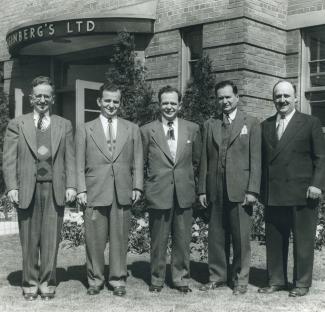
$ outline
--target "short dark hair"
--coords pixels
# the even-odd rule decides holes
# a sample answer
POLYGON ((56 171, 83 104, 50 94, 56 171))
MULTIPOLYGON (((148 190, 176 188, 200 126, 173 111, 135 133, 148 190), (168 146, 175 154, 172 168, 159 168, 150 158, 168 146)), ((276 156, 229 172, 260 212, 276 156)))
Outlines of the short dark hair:
POLYGON ((297 90, 296 85, 292 82, 288 80, 283 80, 285 79, 277 81, 273 87, 272 93, 272 97, 274 97, 274 93, 276 86, 283 82, 287 82, 288 83, 293 87, 294 91, 295 98, 296 96, 297 90))
POLYGON ((115 92, 119 91, 122 96, 121 88, 116 84, 111 82, 105 82, 100 88, 98 93, 98 97, 101 98, 102 98, 104 90, 105 91, 115 92))
POLYGON ((33 91, 33 88, 39 85, 44 84, 48 85, 52 87, 53 93, 55 92, 55 86, 53 82, 50 77, 44 76, 39 76, 35 78, 34 78, 31 83, 31 91, 33 91))
POLYGON ((181 102, 182 96, 181 92, 176 88, 169 85, 167 85, 163 87, 159 90, 158 95, 159 104, 161 101, 161 97, 163 93, 169 93, 176 92, 178 96, 178 101, 181 102))
POLYGON ((215 85, 215 95, 217 95, 217 92, 218 90, 223 88, 227 86, 231 86, 234 94, 237 95, 238 93, 238 89, 234 82, 230 80, 225 80, 220 82, 215 85))

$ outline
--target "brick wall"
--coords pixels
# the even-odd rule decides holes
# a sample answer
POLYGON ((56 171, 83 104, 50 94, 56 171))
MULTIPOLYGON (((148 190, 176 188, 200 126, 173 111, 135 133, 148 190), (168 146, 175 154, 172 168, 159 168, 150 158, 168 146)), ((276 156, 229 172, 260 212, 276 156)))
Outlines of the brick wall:
POLYGON ((315 11, 325 10, 325 2, 322 0, 307 0, 309 1, 303 0, 289 0, 288 3, 288 15, 292 15, 305 13, 315 11))

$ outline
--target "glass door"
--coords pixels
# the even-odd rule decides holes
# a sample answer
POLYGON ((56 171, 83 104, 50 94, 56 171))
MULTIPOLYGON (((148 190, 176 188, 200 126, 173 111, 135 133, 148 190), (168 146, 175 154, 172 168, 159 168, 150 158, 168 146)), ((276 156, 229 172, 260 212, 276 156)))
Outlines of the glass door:
POLYGON ((77 126, 82 123, 90 121, 98 117, 100 112, 100 109, 97 104, 98 92, 99 89, 103 83, 91 81, 76 79, 76 124, 77 126))

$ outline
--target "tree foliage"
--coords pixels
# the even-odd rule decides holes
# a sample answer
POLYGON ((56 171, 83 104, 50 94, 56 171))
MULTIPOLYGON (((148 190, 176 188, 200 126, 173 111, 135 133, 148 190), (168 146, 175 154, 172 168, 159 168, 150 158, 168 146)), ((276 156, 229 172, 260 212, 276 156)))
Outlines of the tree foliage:
POLYGON ((114 53, 110 60, 109 68, 106 74, 106 78, 107 80, 116 84, 121 88, 122 94, 122 99, 121 116, 140 125, 149 122, 155 118, 156 105, 153 101, 153 91, 150 86, 146 81, 146 68, 142 65, 141 61, 136 58, 134 36, 126 32, 122 32, 118 34, 118 41, 114 48, 114 53))
POLYGON ((201 125, 209 118, 213 116, 217 113, 217 108, 215 100, 214 90, 215 82, 215 76, 212 71, 212 63, 208 55, 206 55, 199 59, 194 67, 191 81, 188 83, 183 99, 182 115, 185 119, 193 121, 201 125))
POLYGON ((2 165, 2 158, 3 144, 6 127, 8 123, 9 119, 8 99, 6 95, 3 90, 3 89, 0 88, 0 193, 1 195, 4 191, 5 187, 3 178, 2 165))

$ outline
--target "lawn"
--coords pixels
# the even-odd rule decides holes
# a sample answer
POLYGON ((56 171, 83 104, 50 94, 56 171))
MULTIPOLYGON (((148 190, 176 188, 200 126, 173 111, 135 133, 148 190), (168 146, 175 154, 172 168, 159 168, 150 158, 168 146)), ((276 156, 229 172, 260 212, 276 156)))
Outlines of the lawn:
MULTIPOLYGON (((265 247, 257 242, 252 242, 252 264, 248 294, 244 296, 233 297, 231 289, 224 289, 204 292, 198 291, 198 286, 207 280, 207 265, 194 259, 191 264, 192 274, 192 280, 191 285, 193 292, 187 295, 182 295, 167 285, 161 293, 153 294, 148 292, 149 274, 149 268, 148 255, 129 255, 129 277, 127 287, 127 295, 124 299, 116 297, 106 288, 97 296, 86 296, 85 252, 84 247, 68 248, 60 248, 58 259, 58 283, 57 294, 54 300, 47 302, 38 299, 33 302, 26 302, 21 295, 20 285, 21 281, 21 253, 18 235, 8 235, 0 237, 0 311, 34 311, 109 311, 174 312, 228 311, 237 312, 247 311, 251 312, 260 311, 301 311, 316 312, 325 311, 325 251, 316 251, 315 258, 314 279, 313 286, 308 296, 300 298, 289 298, 287 292, 282 292, 270 295, 261 295, 257 293, 257 288, 266 284, 265 258, 265 247)), ((170 273, 168 273, 167 284, 170 279, 170 273)))

